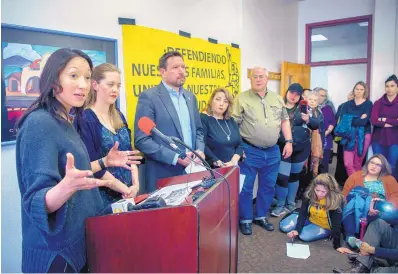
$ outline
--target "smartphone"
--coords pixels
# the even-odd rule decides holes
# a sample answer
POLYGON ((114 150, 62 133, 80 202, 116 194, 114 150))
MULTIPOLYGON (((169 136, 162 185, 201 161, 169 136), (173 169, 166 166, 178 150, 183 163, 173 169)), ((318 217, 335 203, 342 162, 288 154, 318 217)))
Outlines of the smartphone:
POLYGON ((308 114, 308 102, 305 100, 301 100, 300 103, 300 112, 306 114, 308 114))

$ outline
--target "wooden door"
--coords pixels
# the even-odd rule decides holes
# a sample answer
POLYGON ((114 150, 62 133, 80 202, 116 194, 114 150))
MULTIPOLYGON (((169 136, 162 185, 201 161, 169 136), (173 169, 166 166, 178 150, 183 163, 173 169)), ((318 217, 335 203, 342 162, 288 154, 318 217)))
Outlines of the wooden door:
POLYGON ((310 65, 302 64, 291 63, 287 62, 283 62, 282 64, 281 73, 281 86, 280 95, 283 97, 287 91, 288 88, 291 84, 296 83, 300 83, 306 90, 306 88, 310 88, 310 79, 311 69, 310 65))

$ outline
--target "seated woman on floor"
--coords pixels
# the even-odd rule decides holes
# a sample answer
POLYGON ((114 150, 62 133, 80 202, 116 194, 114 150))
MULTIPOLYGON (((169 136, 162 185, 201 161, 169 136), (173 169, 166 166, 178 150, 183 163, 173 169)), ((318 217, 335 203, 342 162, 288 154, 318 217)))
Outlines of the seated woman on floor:
POLYGON ((311 182, 304 195, 302 202, 301 208, 285 216, 280 223, 280 230, 286 233, 289 238, 299 237, 302 241, 309 242, 332 236, 333 240, 333 245, 336 250, 341 253, 353 253, 348 248, 342 247, 340 243, 341 227, 342 209, 344 205, 344 198, 334 177, 328 174, 324 173, 319 175, 311 182))
POLYGON ((375 154, 367 161, 362 170, 354 173, 348 178, 344 186, 342 193, 346 197, 347 203, 343 210, 343 224, 345 231, 347 243, 353 248, 355 248, 356 239, 354 234, 359 233, 360 227, 360 218, 366 218, 368 223, 378 218, 382 218, 383 213, 373 208, 376 200, 384 200, 390 203, 396 208, 398 207, 398 184, 394 177, 391 174, 391 168, 385 157, 381 154, 375 154), (358 207, 359 203, 363 205, 362 207, 358 207))

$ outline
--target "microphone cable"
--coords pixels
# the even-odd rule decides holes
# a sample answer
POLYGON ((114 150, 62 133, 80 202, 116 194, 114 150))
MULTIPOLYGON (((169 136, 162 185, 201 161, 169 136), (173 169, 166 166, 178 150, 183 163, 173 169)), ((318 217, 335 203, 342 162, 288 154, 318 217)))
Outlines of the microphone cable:
POLYGON ((213 169, 209 166, 206 166, 202 163, 196 163, 193 159, 189 158, 191 161, 195 163, 202 166, 208 170, 209 170, 215 180, 214 172, 215 173, 220 176, 223 180, 220 182, 224 182, 226 184, 228 193, 228 213, 229 223, 228 221, 229 227, 229 256, 228 273, 231 273, 231 266, 232 246, 232 231, 231 206, 231 200, 230 196, 231 194, 229 182, 227 180, 224 175, 213 169))

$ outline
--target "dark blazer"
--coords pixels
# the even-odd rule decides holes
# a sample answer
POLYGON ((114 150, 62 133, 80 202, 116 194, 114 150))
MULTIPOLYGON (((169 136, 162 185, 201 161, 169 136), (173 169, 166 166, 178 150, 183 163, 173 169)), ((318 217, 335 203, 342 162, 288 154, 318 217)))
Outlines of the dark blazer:
MULTIPOLYGON (((166 178, 183 174, 185 167, 178 164, 174 165, 172 163, 176 153, 161 142, 161 140, 155 136, 148 136, 138 128, 138 121, 145 116, 149 118, 155 122, 157 128, 165 135, 177 137, 183 141, 183 136, 177 112, 170 97, 169 92, 161 82, 159 85, 147 90, 140 94, 137 106, 134 127, 134 143, 136 148, 145 154, 146 160, 146 191, 151 192, 157 189, 157 181, 162 178, 166 178)), ((193 149, 204 151, 204 141, 203 130, 197 104, 197 99, 191 92, 181 88, 190 113, 193 149)))

